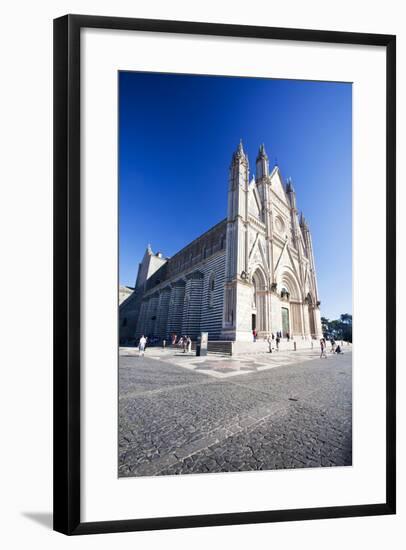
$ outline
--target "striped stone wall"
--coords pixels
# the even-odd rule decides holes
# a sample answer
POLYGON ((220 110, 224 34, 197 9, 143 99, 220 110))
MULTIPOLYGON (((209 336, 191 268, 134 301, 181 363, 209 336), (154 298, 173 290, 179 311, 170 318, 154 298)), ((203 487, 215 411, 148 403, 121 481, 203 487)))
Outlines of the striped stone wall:
POLYGON ((169 339, 170 334, 189 335, 194 341, 201 331, 209 332, 209 340, 219 340, 222 328, 225 270, 225 250, 221 249, 190 268, 150 290, 143 295, 140 307, 135 337, 139 338, 143 333, 148 336, 169 339))
POLYGON ((169 307, 171 296, 171 287, 166 285, 159 294, 159 301, 157 317, 156 326, 155 331, 157 336, 161 338, 166 338, 167 334, 168 315, 169 311, 169 307))
POLYGON ((204 276, 202 272, 198 271, 194 271, 186 276, 185 296, 183 309, 182 328, 181 333, 189 336, 195 340, 200 331, 200 326, 203 295, 203 284, 204 276))
POLYGON ((216 340, 220 339, 222 329, 224 294, 225 270, 225 265, 226 255, 224 250, 223 253, 211 257, 207 262, 203 271, 205 275, 203 283, 203 297, 201 315, 201 332, 209 332, 209 340, 216 340), (214 290, 209 289, 209 285, 214 278, 214 290))
POLYGON ((183 312, 184 308, 185 288, 186 285, 185 280, 181 279, 172 283, 171 294, 169 305, 166 335, 157 335, 155 336, 163 337, 168 336, 173 333, 179 335, 182 330, 183 312))

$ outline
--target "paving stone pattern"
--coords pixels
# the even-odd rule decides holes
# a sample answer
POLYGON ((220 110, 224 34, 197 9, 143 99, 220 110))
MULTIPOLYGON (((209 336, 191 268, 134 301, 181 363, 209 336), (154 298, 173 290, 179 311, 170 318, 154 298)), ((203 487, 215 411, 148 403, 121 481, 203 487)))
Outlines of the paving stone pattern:
POLYGON ((316 359, 226 379, 211 378, 196 371, 188 371, 169 362, 146 357, 120 356, 119 397, 119 476, 142 476, 213 472, 261 470, 329 466, 347 466, 352 464, 352 393, 351 352, 341 356, 331 356, 327 359, 316 359))

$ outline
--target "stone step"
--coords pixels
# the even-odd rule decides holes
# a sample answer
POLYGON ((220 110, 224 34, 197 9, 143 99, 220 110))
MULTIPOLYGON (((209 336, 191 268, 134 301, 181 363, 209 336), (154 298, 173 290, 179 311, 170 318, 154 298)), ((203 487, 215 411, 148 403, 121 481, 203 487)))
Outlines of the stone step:
MULTIPOLYGON (((208 352, 211 354, 232 355, 232 348, 233 342, 229 341, 214 341, 216 340, 210 341, 209 339, 208 344, 208 352)), ((196 350, 196 342, 192 342, 192 350, 196 350)))
MULTIPOLYGON (((251 354, 269 352, 269 346, 268 342, 261 339, 259 339, 255 342, 233 342, 233 346, 232 355, 251 354)), ((288 340, 285 338, 279 342, 279 351, 289 351, 319 349, 320 345, 319 340, 313 339, 293 339, 288 340)), ((342 345, 343 349, 347 348, 352 345, 350 343, 338 341, 338 344, 342 345)), ((274 340, 271 347, 276 350, 276 341, 274 340)), ((327 341, 327 350, 330 350, 330 343, 327 341)))

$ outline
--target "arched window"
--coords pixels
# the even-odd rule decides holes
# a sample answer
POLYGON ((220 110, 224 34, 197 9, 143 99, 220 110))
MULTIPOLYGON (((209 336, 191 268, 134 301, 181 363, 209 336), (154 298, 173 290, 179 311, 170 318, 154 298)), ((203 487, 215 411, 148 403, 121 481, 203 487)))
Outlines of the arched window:
POLYGON ((214 301, 215 281, 215 276, 212 272, 209 278, 208 289, 208 307, 212 309, 214 301))

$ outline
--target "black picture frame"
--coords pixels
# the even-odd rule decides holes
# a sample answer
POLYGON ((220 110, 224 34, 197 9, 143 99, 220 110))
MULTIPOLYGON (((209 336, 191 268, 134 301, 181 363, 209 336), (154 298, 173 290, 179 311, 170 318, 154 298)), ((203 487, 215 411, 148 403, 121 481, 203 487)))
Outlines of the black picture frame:
POLYGON ((82 28, 93 28, 240 37, 386 47, 386 255, 386 339, 393 342, 396 331, 396 228, 396 151, 396 36, 387 35, 205 23, 80 15, 67 15, 54 21, 54 435, 54 529, 68 535, 211 526, 394 514, 396 510, 396 419, 395 414, 396 350, 394 345, 388 345, 386 351, 386 501, 378 504, 364 504, 345 506, 156 518, 81 523, 80 487, 80 429, 81 421, 80 398, 80 311, 81 307, 80 246, 80 166, 80 32, 82 28))

